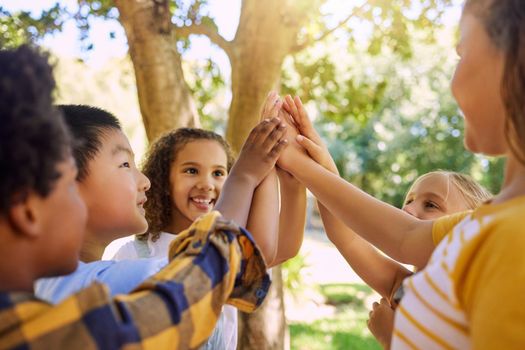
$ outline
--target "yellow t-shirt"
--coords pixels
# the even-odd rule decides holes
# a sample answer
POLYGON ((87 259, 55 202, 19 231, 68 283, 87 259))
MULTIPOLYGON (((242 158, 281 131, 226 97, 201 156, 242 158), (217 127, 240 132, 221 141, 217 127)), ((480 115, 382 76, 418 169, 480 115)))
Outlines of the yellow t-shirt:
POLYGON ((487 204, 471 213, 463 213, 437 220, 434 224, 432 234, 436 247, 427 266, 420 272, 404 281, 405 294, 396 312, 392 349, 525 349, 525 306, 522 301, 525 296, 525 197, 519 197, 501 204, 487 204))

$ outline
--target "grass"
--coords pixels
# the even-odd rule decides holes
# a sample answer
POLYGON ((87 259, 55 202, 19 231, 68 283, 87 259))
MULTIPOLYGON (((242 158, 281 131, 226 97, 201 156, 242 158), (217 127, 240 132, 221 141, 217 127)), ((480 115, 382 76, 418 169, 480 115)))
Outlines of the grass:
POLYGON ((370 350, 378 350, 382 349, 368 330, 366 326, 369 311, 364 304, 365 300, 372 292, 370 288, 361 284, 327 284, 318 286, 318 290, 324 297, 327 304, 336 307, 335 315, 330 317, 316 320, 312 322, 293 322, 289 324, 291 344, 291 350, 341 350, 345 349, 370 350))

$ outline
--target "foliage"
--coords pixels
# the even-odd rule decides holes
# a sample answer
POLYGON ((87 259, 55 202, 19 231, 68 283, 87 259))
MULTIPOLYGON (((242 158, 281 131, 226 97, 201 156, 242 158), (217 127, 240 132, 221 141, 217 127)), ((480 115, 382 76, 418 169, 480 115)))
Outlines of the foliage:
POLYGON ((463 119, 450 93, 449 80, 453 70, 454 62, 451 45, 453 34, 446 32, 439 33, 440 37, 449 38, 443 43, 430 43, 426 41, 427 33, 416 30, 412 44, 418 57, 408 58, 387 47, 382 49, 379 55, 371 54, 366 46, 354 47, 354 54, 350 57, 340 53, 344 42, 332 41, 323 49, 319 45, 288 61, 286 65, 287 70, 282 81, 282 90, 288 93, 296 93, 305 101, 311 100, 316 102, 308 105, 311 116, 315 117, 315 124, 327 143, 342 176, 374 196, 398 206, 402 205, 405 191, 418 175, 437 169, 445 169, 469 173, 494 192, 498 191, 502 178, 503 162, 476 156, 465 150, 463 144, 463 119))
POLYGON ((282 264, 283 286, 293 295, 297 296, 303 289, 304 283, 303 284, 302 272, 304 268, 308 266, 306 262, 306 256, 299 253, 298 255, 282 264))
POLYGON ((289 325, 291 342, 291 349, 298 350, 327 350, 360 349, 369 350, 381 348, 366 327, 366 322, 368 318, 368 310, 365 306, 365 299, 372 294, 372 290, 365 285, 351 283, 353 284, 330 284, 317 286, 326 299, 328 305, 336 305, 335 315, 317 320, 313 322, 294 322, 289 325))
POLYGON ((318 286, 321 294, 326 298, 326 304, 333 305, 351 304, 354 309, 364 309, 364 302, 367 297, 371 295, 372 291, 369 287, 363 284, 356 284, 340 283, 338 284, 324 284, 318 286))
POLYGON ((213 60, 209 59, 202 61, 186 61, 184 67, 188 85, 194 97, 197 107, 202 125, 201 127, 219 132, 223 131, 227 117, 227 111, 218 104, 219 97, 223 96, 227 93, 224 78, 218 65, 213 60))
POLYGON ((0 5, 0 48, 11 48, 19 46, 25 43, 32 43, 47 34, 61 30, 65 19, 65 10, 58 2, 54 6, 47 10, 42 11, 40 15, 36 16, 32 16, 30 12, 24 11, 20 11, 12 14, 0 5))

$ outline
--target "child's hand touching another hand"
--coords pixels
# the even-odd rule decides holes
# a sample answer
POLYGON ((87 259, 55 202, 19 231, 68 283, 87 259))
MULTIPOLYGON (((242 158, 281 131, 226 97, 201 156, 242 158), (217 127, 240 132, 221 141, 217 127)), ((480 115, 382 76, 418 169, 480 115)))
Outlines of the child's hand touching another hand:
POLYGON ((278 158, 288 143, 285 137, 287 126, 278 118, 272 119, 266 119, 262 121, 253 129, 245 142, 238 158, 230 174, 230 175, 243 176, 257 186, 274 167, 278 158))
POLYGON ((367 324, 370 331, 384 348, 389 350, 392 337, 393 326, 394 322, 395 311, 391 307, 386 299, 382 298, 379 303, 374 301, 373 306, 373 310, 369 314, 369 319, 367 324))
POLYGON ((301 101, 297 95, 294 100, 290 95, 287 95, 284 100, 283 107, 289 114, 293 118, 294 124, 300 134, 295 139, 299 145, 303 147, 311 158, 319 164, 334 174, 338 174, 338 170, 326 146, 313 126, 301 101))
POLYGON ((261 116, 260 121, 267 119, 271 119, 277 117, 283 105, 283 99, 282 101, 276 91, 271 91, 268 95, 265 101, 261 112, 261 116))

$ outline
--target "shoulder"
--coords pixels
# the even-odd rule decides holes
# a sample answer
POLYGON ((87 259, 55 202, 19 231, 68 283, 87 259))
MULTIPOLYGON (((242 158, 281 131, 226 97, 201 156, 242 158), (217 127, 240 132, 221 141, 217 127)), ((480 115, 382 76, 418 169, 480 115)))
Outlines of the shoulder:
POLYGON ((136 236, 133 235, 125 237, 112 241, 105 249, 102 258, 104 260, 112 260, 133 259, 137 257, 134 246, 135 237, 136 236))
POLYGON ((161 232, 157 240, 153 241, 149 237, 148 241, 148 245, 150 252, 150 257, 163 258, 168 257, 168 253, 171 242, 175 239, 176 235, 169 233, 165 232, 161 232))
POLYGON ((39 298, 52 303, 57 303, 71 295, 88 286, 97 280, 97 276, 103 271, 107 269, 113 263, 110 261, 97 261, 90 263, 84 263, 80 262, 75 272, 65 276, 47 278, 43 278, 36 281, 35 286, 35 295, 39 298))
POLYGON ((439 244, 442 239, 453 230, 455 226, 467 217, 473 211, 465 211, 462 212, 446 216, 438 219, 433 222, 432 229, 432 237, 435 245, 439 244))

